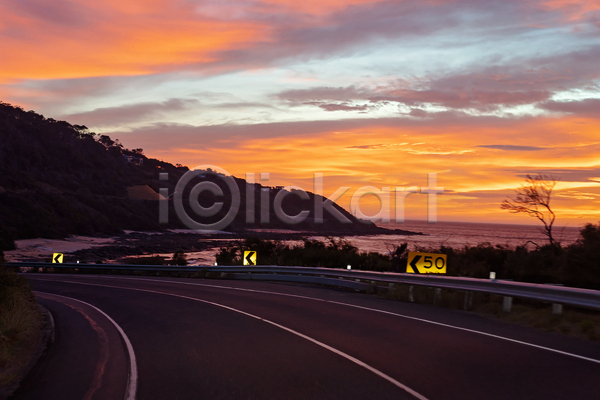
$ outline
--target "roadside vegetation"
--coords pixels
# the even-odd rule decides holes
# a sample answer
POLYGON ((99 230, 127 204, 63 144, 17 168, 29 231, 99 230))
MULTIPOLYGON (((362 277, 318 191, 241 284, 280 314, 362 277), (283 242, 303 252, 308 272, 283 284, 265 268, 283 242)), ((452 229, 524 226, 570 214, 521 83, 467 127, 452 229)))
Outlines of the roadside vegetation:
POLYGON ((26 279, 5 268, 1 251, 0 253, 0 388, 12 382, 20 370, 28 361, 37 343, 42 327, 42 317, 37 308, 33 293, 29 284, 26 279))
MULTIPOLYGON (((530 250, 524 245, 513 248, 499 245, 493 246, 488 243, 456 249, 448 247, 431 248, 419 247, 417 251, 448 254, 448 271, 446 275, 479 278, 488 278, 491 271, 496 272, 497 279, 506 279, 525 282, 553 284, 593 289, 600 289, 600 224, 587 224, 580 232, 580 238, 576 243, 564 247, 558 242, 530 250)), ((227 247, 220 248, 215 260, 220 265, 242 265, 243 252, 247 250, 258 252, 257 263, 261 265, 275 265, 336 268, 346 268, 350 264, 352 269, 378 271, 405 272, 408 253, 408 247, 406 243, 398 245, 386 254, 361 252, 346 240, 329 238, 325 243, 314 239, 304 239, 300 244, 290 245, 277 241, 263 240, 255 236, 242 241, 235 242, 227 247)))
POLYGON ((242 258, 245 250, 256 251, 258 255, 257 264, 262 265, 300 266, 330 268, 346 268, 348 264, 357 269, 380 271, 390 271, 392 267, 392 260, 390 256, 377 253, 362 253, 354 246, 350 244, 347 240, 330 238, 325 242, 313 239, 303 239, 301 245, 288 245, 279 241, 264 240, 257 237, 250 237, 245 240, 236 242, 227 247, 221 248, 215 259, 218 265, 242 265, 242 258))

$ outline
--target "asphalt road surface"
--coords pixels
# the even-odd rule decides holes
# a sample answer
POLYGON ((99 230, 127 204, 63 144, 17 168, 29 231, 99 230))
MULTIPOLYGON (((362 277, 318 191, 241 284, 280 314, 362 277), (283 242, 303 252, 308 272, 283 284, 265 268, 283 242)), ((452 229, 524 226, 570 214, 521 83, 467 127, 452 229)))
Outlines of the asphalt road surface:
POLYGON ((40 302, 52 312, 56 322, 56 340, 15 394, 14 399, 429 399, 600 399, 600 344, 508 324, 464 312, 423 305, 391 301, 360 293, 315 287, 258 282, 136 277, 28 274, 40 302))

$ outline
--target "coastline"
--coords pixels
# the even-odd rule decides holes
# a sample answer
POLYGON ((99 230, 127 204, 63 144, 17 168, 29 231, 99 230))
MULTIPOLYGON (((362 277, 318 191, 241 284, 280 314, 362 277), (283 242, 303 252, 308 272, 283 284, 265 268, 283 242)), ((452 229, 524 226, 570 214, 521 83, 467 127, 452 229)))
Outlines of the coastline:
POLYGON ((304 238, 351 237, 396 236, 419 236, 423 233, 396 229, 377 227, 366 232, 358 231, 354 232, 333 230, 314 231, 310 230, 298 231, 279 229, 250 229, 232 232, 222 231, 208 233, 179 229, 160 231, 126 231, 115 235, 83 236, 77 235, 62 239, 51 239, 41 238, 17 240, 15 250, 5 251, 5 259, 10 262, 27 261, 50 262, 53 253, 64 253, 64 262, 101 263, 116 263, 126 258, 152 255, 171 256, 179 249, 193 256, 189 261, 203 261, 207 263, 214 263, 214 255, 220 247, 226 246, 233 241, 243 240, 253 236, 266 240, 285 241, 300 241, 304 238))
MULTIPOLYGON (((139 258, 145 256, 159 256, 169 260, 176 250, 184 250, 190 265, 213 265, 219 248, 224 247, 232 242, 254 236, 267 240, 275 240, 297 245, 304 237, 323 241, 330 237, 343 238, 363 252, 387 253, 397 245, 407 242, 409 250, 428 249, 438 249, 442 246, 458 249, 486 244, 514 248, 518 246, 525 246, 530 250, 536 247, 528 241, 544 244, 546 239, 540 231, 539 226, 481 223, 439 222, 431 225, 425 221, 408 220, 402 224, 381 225, 342 231, 336 230, 317 230, 311 229, 297 230, 266 228, 254 228, 236 231, 200 232, 181 229, 171 229, 160 231, 125 231, 119 234, 90 236, 72 236, 62 240, 46 239, 29 239, 17 241, 17 250, 4 252, 8 261, 35 261, 50 262, 53 252, 65 253, 65 262, 110 263, 131 262, 130 258, 139 258)), ((558 227, 556 236, 563 245, 573 244, 578 238, 580 227, 558 227)))

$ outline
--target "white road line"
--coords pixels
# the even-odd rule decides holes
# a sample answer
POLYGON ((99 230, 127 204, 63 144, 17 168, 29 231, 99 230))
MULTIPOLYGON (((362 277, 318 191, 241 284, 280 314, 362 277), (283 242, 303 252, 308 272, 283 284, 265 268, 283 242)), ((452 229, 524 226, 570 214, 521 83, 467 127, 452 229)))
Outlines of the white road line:
POLYGON ((56 294, 44 292, 34 291, 37 295, 41 295, 41 297, 49 297, 44 295, 56 296, 84 304, 94 309, 103 315, 114 325, 121 335, 126 345, 129 354, 130 366, 130 372, 126 391, 124 399, 127 400, 135 400, 136 398, 138 375, 136 357, 131 342, 121 327, 106 313, 95 306, 81 300, 56 294))
POLYGON ((305 339, 336 354, 372 372, 403 390, 419 400, 428 400, 427 398, 405 385, 381 371, 355 358, 350 355, 317 340, 292 329, 250 313, 221 304, 201 299, 171 293, 155 291, 146 289, 134 288, 116 286, 78 282, 68 281, 58 281, 62 282, 113 288, 139 291, 170 296, 196 301, 212 305, 236 312, 272 325, 305 339))
MULTIPOLYGON (((226 289, 259 293, 299 298, 345 306, 386 314, 408 319, 468 332, 523 345, 575 358, 595 363, 600 364, 600 360, 539 345, 489 333, 438 322, 421 318, 409 316, 393 312, 382 310, 346 303, 329 300, 310 297, 306 296, 259 290, 232 287, 228 286, 213 285, 196 283, 165 280, 123 277, 109 277, 115 279, 120 279, 139 280, 151 282, 164 282, 178 284, 226 289)), ((80 282, 63 281, 63 282, 80 283, 80 282)))

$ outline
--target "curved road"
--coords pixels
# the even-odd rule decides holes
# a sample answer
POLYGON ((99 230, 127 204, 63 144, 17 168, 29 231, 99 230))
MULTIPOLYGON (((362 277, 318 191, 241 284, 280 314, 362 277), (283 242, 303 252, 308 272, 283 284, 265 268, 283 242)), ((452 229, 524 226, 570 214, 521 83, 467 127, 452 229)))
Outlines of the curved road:
POLYGON ((503 323, 468 313, 423 305, 391 301, 359 293, 313 287, 257 282, 137 277, 28 274, 40 302, 52 312, 56 321, 56 341, 12 398, 17 399, 429 399, 600 399, 600 344, 503 323))

